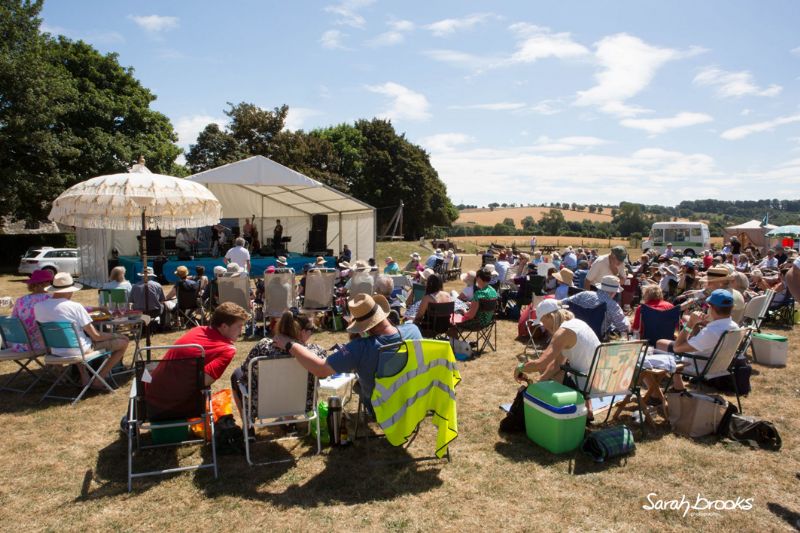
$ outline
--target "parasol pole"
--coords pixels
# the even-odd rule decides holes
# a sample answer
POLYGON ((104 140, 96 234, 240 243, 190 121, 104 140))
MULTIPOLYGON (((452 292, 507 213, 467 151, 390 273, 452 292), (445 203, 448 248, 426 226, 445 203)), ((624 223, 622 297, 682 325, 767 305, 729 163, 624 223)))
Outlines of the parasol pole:
MULTIPOLYGON (((146 236, 146 208, 142 208, 141 221, 140 250, 140 254, 142 258, 143 266, 144 314, 148 314, 149 300, 148 280, 147 261, 146 236)), ((148 322, 146 329, 146 345, 148 348, 151 344, 150 322, 148 322)), ((147 357, 149 362, 150 356, 150 352, 148 351, 147 357)))

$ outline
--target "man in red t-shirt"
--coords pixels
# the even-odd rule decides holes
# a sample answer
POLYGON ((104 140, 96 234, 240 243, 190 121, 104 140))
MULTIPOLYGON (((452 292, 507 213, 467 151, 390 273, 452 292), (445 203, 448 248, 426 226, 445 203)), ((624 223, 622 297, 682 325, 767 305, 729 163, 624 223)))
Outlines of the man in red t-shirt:
MULTIPOLYGON (((198 344, 204 348, 205 354, 205 384, 209 385, 221 377, 236 353, 235 340, 241 335, 244 324, 249 318, 247 311, 238 305, 227 301, 216 308, 211 318, 209 326, 200 326, 193 328, 175 342, 176 345, 198 344)), ((164 354, 162 360, 168 360, 188 358, 197 356, 198 351, 193 348, 172 348, 164 354)))

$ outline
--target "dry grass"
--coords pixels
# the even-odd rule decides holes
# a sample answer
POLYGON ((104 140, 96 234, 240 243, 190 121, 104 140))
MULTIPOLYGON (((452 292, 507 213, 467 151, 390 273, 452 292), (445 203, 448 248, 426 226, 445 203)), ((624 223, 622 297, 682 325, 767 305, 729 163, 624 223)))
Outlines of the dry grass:
MULTIPOLYGON (((530 215, 536 222, 552 208, 546 207, 514 207, 516 208, 476 209, 467 209, 459 211, 459 216, 455 223, 460 224, 472 223, 483 225, 494 225, 501 222, 506 218, 512 218, 517 228, 522 228, 521 221, 530 215)), ((604 213, 589 213, 587 209, 583 211, 567 210, 561 210, 566 221, 580 221, 587 220, 602 222, 611 222, 612 218, 609 208, 605 208, 604 213)))
MULTIPOLYGON (((460 365, 463 380, 458 390, 460 436, 451 447, 452 463, 381 466, 369 465, 368 458, 400 458, 406 454, 379 441, 372 441, 367 453, 363 444, 312 456, 308 444, 260 446, 259 451, 276 457, 303 456, 298 462, 249 469, 242 457, 222 456, 219 481, 207 473, 189 473, 137 481, 132 495, 126 494, 126 449, 116 429, 126 406, 126 393, 93 395, 74 408, 55 402, 37 403, 41 389, 22 398, 10 393, 0 393, 0 463, 0 522, 10 529, 76 531, 145 529, 164 530, 450 530, 673 530, 766 531, 790 528, 783 517, 800 513, 798 434, 800 427, 797 417, 800 373, 796 362, 800 328, 791 333, 790 365, 783 370, 754 366, 753 393, 743 400, 746 413, 774 421, 783 436, 783 450, 774 454, 712 439, 697 441, 675 436, 663 424, 637 443, 636 454, 623 461, 597 466, 579 454, 551 455, 520 436, 499 436, 496 429, 502 415, 497 405, 512 398, 516 388, 510 376, 522 346, 514 342, 516 324, 500 322, 497 351, 460 365), (646 495, 653 491, 665 499, 705 497, 709 499, 755 498, 753 510, 682 516, 676 511, 643 511, 646 495)), ((196 447, 174 451, 163 449, 145 455, 152 465, 182 464, 202 456, 196 447)), ((411 450, 412 455, 428 454, 433 448, 434 431, 427 425, 411 450)), ((0 277, 0 295, 20 296, 24 288, 18 278, 0 277)), ((230 371, 245 357, 253 342, 238 342, 237 358, 215 388, 228 387, 230 371)), ((325 333, 316 338, 324 347, 343 340, 343 335, 325 333)), ((95 291, 78 293, 82 302, 94 301, 95 291)), ((178 334, 156 336, 155 343, 169 342, 178 334)), ((0 364, 0 380, 8 375, 13 366, 0 364)))

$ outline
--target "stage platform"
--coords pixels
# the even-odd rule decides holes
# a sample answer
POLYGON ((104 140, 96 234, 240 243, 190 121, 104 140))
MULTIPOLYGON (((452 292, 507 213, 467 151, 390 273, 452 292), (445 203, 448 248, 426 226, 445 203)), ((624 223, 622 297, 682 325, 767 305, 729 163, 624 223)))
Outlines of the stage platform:
MULTIPOLYGON (((177 278, 174 273, 178 266, 183 265, 189 269, 191 275, 194 275, 196 266, 201 265, 205 267, 205 273, 211 281, 214 277, 213 270, 215 266, 225 266, 224 262, 222 257, 197 257, 193 260, 180 260, 175 256, 167 256, 168 261, 164 264, 163 271, 165 277, 169 283, 174 283, 177 278)), ((140 256, 119 256, 119 265, 126 268, 126 277, 132 284, 137 282, 142 278, 136 274, 142 272, 142 262, 140 256)), ((251 256, 251 263, 252 267, 251 278, 257 278, 262 277, 264 270, 270 266, 277 266, 275 256, 251 256)), ((304 265, 315 262, 315 258, 294 253, 288 253, 287 258, 288 266, 294 269, 296 273, 301 274, 304 265)), ((325 266, 331 268, 336 267, 336 258, 331 256, 325 256, 325 266)), ((148 265, 153 266, 153 260, 148 257, 148 265)))

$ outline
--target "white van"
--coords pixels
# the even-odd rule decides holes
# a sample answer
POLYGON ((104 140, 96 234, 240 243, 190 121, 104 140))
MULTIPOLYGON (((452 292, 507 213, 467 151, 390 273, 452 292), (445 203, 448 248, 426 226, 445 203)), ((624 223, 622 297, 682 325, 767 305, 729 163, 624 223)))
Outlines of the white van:
POLYGON ((652 227, 649 238, 642 242, 642 251, 654 249, 660 254, 664 252, 668 243, 672 243, 674 250, 682 250, 686 256, 696 256, 706 249, 710 249, 710 233, 706 224, 701 222, 655 222, 652 227))

